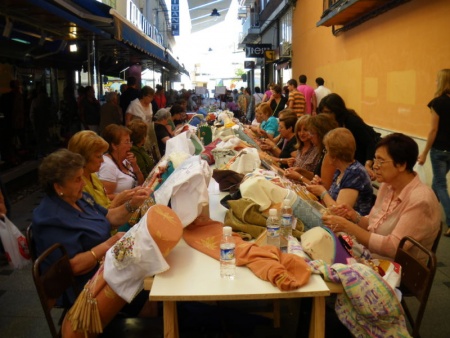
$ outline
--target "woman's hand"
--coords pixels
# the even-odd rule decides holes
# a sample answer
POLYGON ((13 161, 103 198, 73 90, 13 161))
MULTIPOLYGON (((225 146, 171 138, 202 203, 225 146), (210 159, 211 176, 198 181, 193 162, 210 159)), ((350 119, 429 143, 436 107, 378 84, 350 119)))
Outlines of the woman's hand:
POLYGON ((287 159, 287 164, 289 167, 293 167, 295 163, 295 158, 293 157, 287 159))
POLYGON ((261 145, 260 145, 262 149, 268 151, 266 150, 271 150, 277 145, 274 142, 267 138, 264 138, 261 143, 261 145))
POLYGON ((342 217, 334 215, 324 215, 322 218, 323 223, 329 227, 332 231, 336 233, 339 232, 348 232, 349 225, 349 221, 342 217))
POLYGON ((417 161, 419 165, 423 165, 426 161, 427 157, 427 153, 424 153, 420 154, 417 161))
POLYGON ((311 184, 314 185, 322 185, 322 180, 318 175, 314 175, 313 179, 311 180, 311 184))
POLYGON ((376 178, 376 176, 373 170, 373 161, 369 161, 369 160, 365 162, 365 168, 367 172, 368 173, 371 180, 374 181, 376 178))
POLYGON ((133 170, 137 171, 139 168, 137 164, 137 161, 135 155, 131 152, 127 152, 126 156, 126 160, 130 163, 133 169, 133 170))
POLYGON ((153 191, 149 188, 145 187, 139 187, 139 189, 135 189, 133 194, 130 200, 130 204, 132 208, 136 208, 140 207, 145 200, 149 197, 152 192, 153 191))
POLYGON ((340 216, 345 218, 351 221, 355 221, 357 218, 357 214, 355 210, 347 204, 339 204, 339 205, 329 208, 330 212, 334 215, 340 216))
POLYGON ((322 194, 323 193, 327 191, 327 189, 323 186, 319 184, 314 184, 312 183, 305 188, 316 196, 321 196, 322 194))
POLYGON ((290 179, 295 179, 293 180, 301 181, 302 179, 302 175, 299 173, 293 168, 287 168, 286 170, 285 168, 284 176, 290 179))

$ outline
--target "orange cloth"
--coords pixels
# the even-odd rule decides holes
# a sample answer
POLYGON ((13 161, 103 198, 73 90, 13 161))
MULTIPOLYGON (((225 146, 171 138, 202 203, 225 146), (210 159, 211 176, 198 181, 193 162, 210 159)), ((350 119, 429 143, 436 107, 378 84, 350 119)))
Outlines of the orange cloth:
MULTIPOLYGON (((261 279, 269 281, 273 285, 284 291, 294 290, 308 283, 311 273, 311 269, 301 257, 291 254, 282 253, 279 249, 273 246, 264 246, 260 247, 253 243, 246 242, 237 235, 232 234, 236 244, 235 257, 237 266, 247 266, 255 275, 261 279)), ((188 245, 218 260, 220 257, 220 242, 222 235, 223 223, 212 220, 205 216, 201 215, 192 223, 184 229, 183 237, 188 245)))

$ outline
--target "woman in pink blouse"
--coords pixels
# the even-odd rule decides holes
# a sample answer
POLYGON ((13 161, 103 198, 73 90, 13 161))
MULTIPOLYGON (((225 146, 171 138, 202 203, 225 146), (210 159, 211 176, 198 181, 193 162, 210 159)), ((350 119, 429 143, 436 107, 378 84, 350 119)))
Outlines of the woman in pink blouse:
POLYGON ((381 183, 375 204, 368 216, 362 217, 357 212, 345 205, 341 205, 333 209, 334 215, 323 216, 324 224, 328 225, 334 232, 345 232, 356 237, 357 241, 366 247, 372 252, 374 257, 381 257, 390 260, 394 259, 399 242, 404 236, 411 236, 430 250, 438 232, 441 221, 441 212, 438 200, 431 188, 421 182, 417 174, 413 171, 418 155, 418 146, 412 138, 400 133, 394 133, 383 138, 378 144, 376 149, 373 168, 378 182, 381 183))

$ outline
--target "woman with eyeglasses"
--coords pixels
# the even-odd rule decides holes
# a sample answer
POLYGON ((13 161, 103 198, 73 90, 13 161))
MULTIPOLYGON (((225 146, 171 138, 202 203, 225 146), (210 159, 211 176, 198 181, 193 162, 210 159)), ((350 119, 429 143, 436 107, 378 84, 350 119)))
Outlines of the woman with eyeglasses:
POLYGON ((362 164, 355 160, 354 157, 356 146, 355 139, 349 130, 345 128, 337 128, 328 132, 325 136, 323 141, 327 155, 331 164, 336 168, 331 186, 328 190, 322 184, 311 184, 307 186, 307 189, 319 198, 326 207, 331 207, 337 204, 345 204, 353 208, 360 214, 364 216, 368 214, 372 206, 372 202, 373 190, 370 177, 362 164))
POLYGON ((372 179, 376 179, 372 169, 372 161, 374 156, 376 144, 380 139, 380 134, 376 133, 372 127, 366 124, 358 114, 354 110, 347 108, 343 99, 335 92, 324 97, 319 104, 318 111, 319 114, 326 114, 334 118, 340 127, 344 127, 350 130, 356 141, 356 148, 355 159, 364 165, 369 174, 372 179))
POLYGON ((425 148, 418 158, 418 163, 423 165, 425 162, 429 151, 433 173, 432 187, 437 195, 445 213, 447 226, 449 227, 443 235, 450 238, 450 198, 447 183, 447 175, 450 170, 450 69, 441 69, 437 75, 437 88, 435 93, 435 97, 428 105, 431 111, 431 128, 429 132, 425 148))
POLYGON ((141 90, 140 98, 138 98, 130 102, 129 106, 126 110, 125 119, 125 126, 133 119, 137 118, 151 124, 153 115, 152 104, 151 104, 154 98, 155 93, 154 89, 148 86, 144 86, 141 90))
POLYGON ((145 179, 137 163, 136 158, 131 151, 132 143, 130 139, 131 130, 123 126, 112 124, 105 128, 102 136, 109 145, 108 152, 103 155, 103 162, 98 173, 98 177, 103 184, 109 198, 113 200, 116 195, 124 190, 131 189, 143 183, 145 179))
POLYGON ((439 203, 434 192, 426 184, 422 183, 413 169, 418 157, 418 147, 415 141, 410 137, 400 133, 395 133, 382 138, 377 145, 373 162, 373 167, 376 178, 380 185, 375 203, 368 216, 363 216, 348 205, 340 205, 332 209, 333 215, 323 215, 323 222, 335 232, 345 232, 355 237, 356 241, 368 248, 376 259, 380 257, 391 260, 395 257, 396 250, 401 239, 406 236, 410 236, 429 249, 431 248, 440 228, 441 214, 439 203))

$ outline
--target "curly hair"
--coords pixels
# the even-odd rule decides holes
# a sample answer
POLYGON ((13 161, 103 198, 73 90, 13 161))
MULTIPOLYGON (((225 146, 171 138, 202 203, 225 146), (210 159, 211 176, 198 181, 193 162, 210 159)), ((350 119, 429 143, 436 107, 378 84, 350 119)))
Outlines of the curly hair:
POLYGON ((54 184, 56 183, 62 185, 69 179, 72 178, 79 169, 83 169, 85 164, 85 160, 82 155, 70 151, 66 149, 60 149, 45 157, 39 167, 39 180, 40 184, 47 195, 55 195, 54 184))

